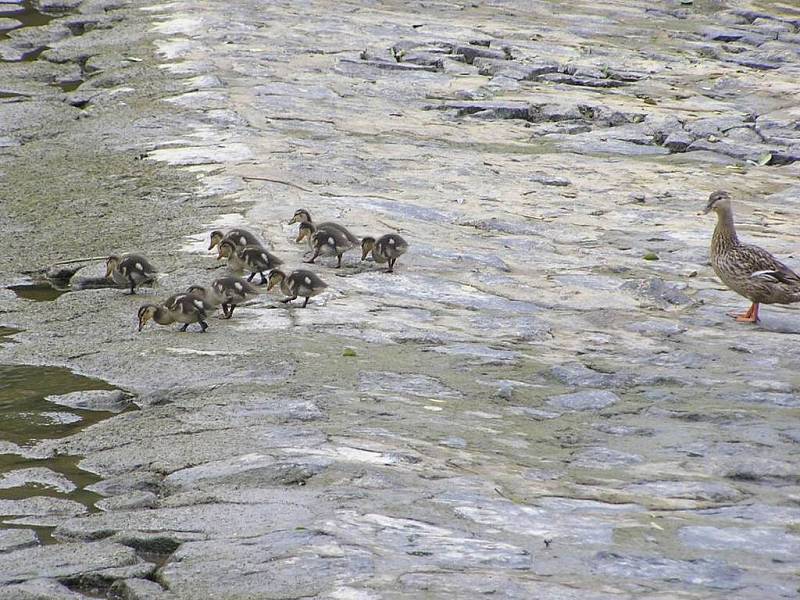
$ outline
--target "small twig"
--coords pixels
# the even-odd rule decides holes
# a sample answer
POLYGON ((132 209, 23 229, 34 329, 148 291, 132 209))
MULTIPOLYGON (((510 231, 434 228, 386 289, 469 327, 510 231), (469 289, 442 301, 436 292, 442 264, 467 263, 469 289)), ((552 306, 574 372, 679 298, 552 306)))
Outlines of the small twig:
POLYGON ((336 123, 335 121, 327 119, 312 119, 297 117, 288 117, 270 116, 265 117, 266 120, 293 121, 310 122, 314 122, 330 124, 335 125, 336 123))
POLYGON ((242 178, 246 181, 263 181, 275 183, 284 185, 298 189, 310 193, 316 193, 312 190, 308 189, 301 186, 287 181, 276 179, 263 177, 251 176, 243 176, 242 178))
POLYGON ((495 486, 494 491, 502 497, 512 502, 515 502, 512 498, 508 496, 500 490, 501 489, 496 487, 495 486))
POLYGON ((376 219, 376 221, 388 228, 397 231, 404 231, 404 229, 398 226, 395 226, 391 225, 380 219, 376 219))
POLYGON ((387 200, 397 202, 399 199, 386 196, 375 194, 342 193, 328 192, 321 192, 320 195, 327 197, 346 197, 369 198, 374 198, 387 200))

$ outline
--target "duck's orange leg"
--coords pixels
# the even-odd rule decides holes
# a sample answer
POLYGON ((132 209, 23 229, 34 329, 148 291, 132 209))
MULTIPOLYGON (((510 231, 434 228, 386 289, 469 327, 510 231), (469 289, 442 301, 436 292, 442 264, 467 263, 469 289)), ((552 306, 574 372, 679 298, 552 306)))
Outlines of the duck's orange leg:
POLYGON ((759 321, 758 315, 759 303, 752 303, 750 308, 744 313, 727 313, 732 317, 738 322, 747 322, 754 323, 759 321))

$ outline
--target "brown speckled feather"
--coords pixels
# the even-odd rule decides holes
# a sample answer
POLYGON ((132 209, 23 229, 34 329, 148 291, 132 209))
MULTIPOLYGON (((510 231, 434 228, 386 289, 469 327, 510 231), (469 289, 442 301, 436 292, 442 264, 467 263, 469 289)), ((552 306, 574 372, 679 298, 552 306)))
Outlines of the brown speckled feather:
POLYGON ((719 220, 713 235, 710 254, 712 267, 724 284, 734 291, 755 303, 774 304, 787 304, 800 301, 800 276, 765 250, 757 246, 741 243, 736 234, 731 209, 719 213, 719 220))

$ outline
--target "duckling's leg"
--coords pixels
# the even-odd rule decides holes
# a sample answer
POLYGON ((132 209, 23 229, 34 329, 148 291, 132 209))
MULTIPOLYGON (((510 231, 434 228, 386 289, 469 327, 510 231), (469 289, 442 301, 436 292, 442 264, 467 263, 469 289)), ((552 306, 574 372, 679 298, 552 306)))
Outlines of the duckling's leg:
POLYGON ((388 259, 388 267, 387 272, 392 274, 394 265, 396 258, 392 258, 388 259))
POLYGON ((290 302, 296 299, 297 297, 296 295, 282 300, 280 302, 288 304, 290 302))
POLYGON ((737 322, 747 322, 754 323, 759 321, 758 312, 759 307, 759 303, 753 302, 747 312, 740 314, 731 313, 730 316, 734 317, 737 322))
MULTIPOLYGON (((341 268, 342 264, 342 254, 338 254, 337 257, 338 260, 337 265, 335 268, 341 268)), ((306 304, 302 305, 305 306, 305 305, 306 304)))
POLYGON ((179 331, 184 332, 186 332, 188 327, 188 323, 185 323, 179 330, 179 331))
POLYGON ((301 308, 305 308, 307 305, 309 301, 310 297, 306 295, 305 300, 301 308))
POLYGON ((228 316, 227 317, 229 320, 232 316, 233 312, 236 305, 234 304, 229 304, 228 316))
POLYGON ((221 306, 223 313, 223 318, 228 319, 229 319, 232 313, 232 309, 230 309, 230 305, 224 302, 221 306))
POLYGON ((248 278, 247 279, 248 282, 252 281, 256 274, 256 272, 252 272, 248 278))
POLYGON ((259 272, 261 279, 260 285, 265 285, 267 282, 267 280, 262 270, 261 272, 259 272))
POLYGON ((135 283, 132 276, 129 273, 128 278, 130 285, 130 290, 129 294, 132 295, 136 294, 135 293, 135 283))
POLYGON ((208 327, 208 325, 205 321, 201 320, 200 319, 199 323, 201 327, 201 333, 205 333, 208 327))
POLYGON ((313 264, 318 257, 320 252, 320 248, 316 248, 314 254, 310 260, 303 261, 306 263, 313 264))

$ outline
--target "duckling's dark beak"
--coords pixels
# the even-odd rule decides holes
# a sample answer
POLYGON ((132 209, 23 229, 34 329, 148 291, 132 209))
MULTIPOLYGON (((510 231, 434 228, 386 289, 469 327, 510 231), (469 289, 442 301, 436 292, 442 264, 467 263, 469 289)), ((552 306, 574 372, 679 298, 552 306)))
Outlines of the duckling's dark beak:
POLYGON ((289 225, 293 224, 297 222, 297 217, 295 216, 293 216, 288 223, 289 225))
POLYGON ((140 319, 139 321, 138 328, 138 332, 141 332, 146 322, 140 319))
POLYGON ((216 244, 212 242, 209 246, 208 250, 210 251, 211 250, 214 248, 216 244))
POLYGON ((298 235, 296 239, 295 240, 296 243, 302 242, 303 238, 302 236, 298 235))
POLYGON ((368 251, 362 251, 362 254, 361 261, 365 261, 368 255, 368 251))
POLYGON ((224 258, 222 254, 218 254, 217 259, 218 261, 224 258))

